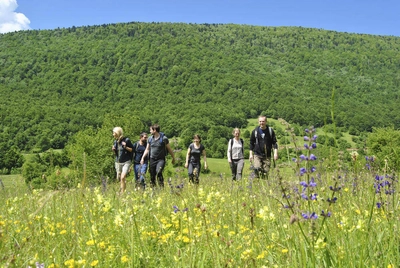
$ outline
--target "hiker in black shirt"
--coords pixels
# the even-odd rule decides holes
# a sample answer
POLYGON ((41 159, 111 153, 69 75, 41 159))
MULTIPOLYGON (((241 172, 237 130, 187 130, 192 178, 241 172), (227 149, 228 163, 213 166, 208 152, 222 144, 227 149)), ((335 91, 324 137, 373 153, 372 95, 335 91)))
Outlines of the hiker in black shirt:
POLYGON ((140 163, 143 164, 145 159, 148 154, 150 157, 149 169, 151 178, 150 181, 151 187, 156 187, 156 178, 157 176, 159 186, 164 188, 164 180, 162 172, 165 166, 165 160, 168 151, 172 157, 172 164, 176 163, 175 162, 175 158, 174 153, 169 144, 169 139, 163 134, 165 133, 160 132, 160 125, 155 124, 150 127, 150 133, 152 134, 148 140, 147 144, 146 149, 143 155, 140 163))
POLYGON ((269 172, 271 164, 272 151, 273 149, 273 157, 274 161, 278 159, 278 149, 277 140, 274 132, 272 128, 267 125, 267 118, 264 116, 259 116, 258 120, 260 125, 254 129, 251 134, 250 139, 250 146, 249 159, 253 164, 255 170, 255 174, 258 179, 261 172, 268 177, 269 172))
POLYGON ((133 161, 135 181, 135 187, 142 187, 142 189, 145 189, 146 184, 144 174, 145 176, 147 170, 148 164, 148 157, 146 156, 143 164, 140 163, 145 150, 146 150, 147 145, 147 141, 148 135, 144 132, 140 134, 140 140, 134 143, 133 146, 133 161))
POLYGON ((185 168, 188 168, 189 181, 195 183, 195 184, 199 184, 199 177, 201 169, 201 161, 200 163, 201 156, 203 156, 204 162, 204 168, 207 169, 206 153, 205 148, 203 144, 201 144, 201 137, 197 134, 195 134, 193 138, 193 142, 189 145, 186 157, 185 168))

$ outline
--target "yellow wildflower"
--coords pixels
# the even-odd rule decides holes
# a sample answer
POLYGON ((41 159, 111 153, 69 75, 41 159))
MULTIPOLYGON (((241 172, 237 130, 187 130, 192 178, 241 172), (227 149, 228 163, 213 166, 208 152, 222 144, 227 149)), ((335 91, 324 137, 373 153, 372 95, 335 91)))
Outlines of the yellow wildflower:
POLYGON ((90 240, 86 242, 86 245, 91 246, 93 246, 95 244, 95 240, 90 240))
POLYGON ((97 260, 95 260, 91 262, 90 266, 94 267, 95 266, 100 262, 97 260))
POLYGON ((129 260, 128 256, 125 255, 121 257, 121 262, 124 263, 128 262, 129 260))
POLYGON ((65 261, 64 264, 65 265, 70 268, 73 268, 75 263, 74 259, 72 259, 65 261))

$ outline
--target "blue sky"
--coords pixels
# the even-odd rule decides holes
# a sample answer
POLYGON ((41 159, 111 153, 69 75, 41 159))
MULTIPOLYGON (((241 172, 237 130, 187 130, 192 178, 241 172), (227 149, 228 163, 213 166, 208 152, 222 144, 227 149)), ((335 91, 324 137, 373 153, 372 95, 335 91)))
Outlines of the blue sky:
POLYGON ((0 0, 0 33, 18 30, 35 29, 51 29, 124 22, 169 22, 200 23, 229 23, 268 26, 298 26, 330 30, 342 32, 400 36, 400 0, 298 0, 158 0, 16 0, 0 0))

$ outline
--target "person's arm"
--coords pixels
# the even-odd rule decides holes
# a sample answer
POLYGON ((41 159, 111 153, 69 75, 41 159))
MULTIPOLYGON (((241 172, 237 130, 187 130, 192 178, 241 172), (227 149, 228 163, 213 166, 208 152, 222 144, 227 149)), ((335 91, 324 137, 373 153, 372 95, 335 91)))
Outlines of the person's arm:
POLYGON ((228 143, 228 147, 227 154, 228 162, 230 163, 232 162, 231 155, 232 148, 231 145, 231 140, 229 140, 228 143))
POLYGON ((204 169, 207 169, 208 166, 207 165, 206 151, 204 148, 203 153, 204 167, 204 169))
POLYGON ((133 151, 133 147, 132 143, 128 138, 127 140, 122 142, 121 145, 122 143, 123 148, 129 152, 132 152, 133 151))
POLYGON ((274 154, 273 158, 274 156, 274 160, 277 160, 278 158, 278 146, 276 136, 274 131, 271 133, 273 133, 272 138, 273 143, 272 145, 274 154))
POLYGON ((249 161, 252 162, 253 160, 253 153, 255 141, 254 131, 254 129, 251 133, 249 145, 249 161))
POLYGON ((185 164, 185 168, 189 167, 188 166, 188 162, 190 157, 190 150, 191 152, 190 147, 189 145, 187 152, 185 164))
POLYGON ((140 163, 142 166, 144 163, 144 161, 149 152, 150 146, 150 145, 148 142, 145 150, 142 156, 140 163))
POLYGON ((170 154, 171 154, 172 158, 172 164, 176 163, 175 162, 175 158, 174 153, 169 144, 169 142, 166 146, 167 149, 170 154))

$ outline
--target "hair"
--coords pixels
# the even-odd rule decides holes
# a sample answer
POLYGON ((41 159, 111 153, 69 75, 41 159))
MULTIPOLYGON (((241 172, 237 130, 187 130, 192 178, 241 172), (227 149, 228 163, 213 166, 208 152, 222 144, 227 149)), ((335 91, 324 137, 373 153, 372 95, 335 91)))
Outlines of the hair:
POLYGON ((148 135, 147 134, 146 132, 142 132, 140 135, 140 139, 141 138, 148 135))
POLYGON ((201 142, 201 138, 199 134, 195 134, 193 137, 193 139, 197 139, 195 138, 199 139, 199 142, 201 142))
POLYGON ((152 130, 154 130, 159 133, 160 131, 160 126, 157 124, 153 124, 151 127, 152 130))
POLYGON ((122 140, 123 138, 123 129, 120 127, 114 127, 113 130, 113 132, 117 134, 117 136, 118 142, 122 140))
POLYGON ((258 116, 258 119, 262 117, 264 117, 267 121, 267 116, 261 114, 261 115, 258 116))
POLYGON ((232 135, 236 134, 235 133, 235 131, 238 131, 240 135, 241 132, 239 128, 234 128, 232 132, 232 135))

